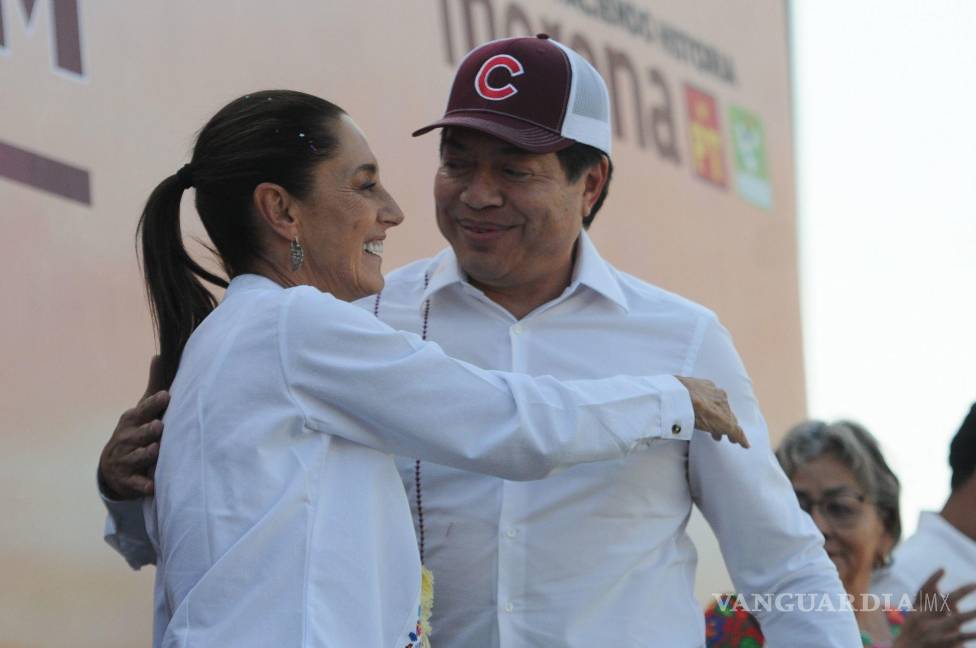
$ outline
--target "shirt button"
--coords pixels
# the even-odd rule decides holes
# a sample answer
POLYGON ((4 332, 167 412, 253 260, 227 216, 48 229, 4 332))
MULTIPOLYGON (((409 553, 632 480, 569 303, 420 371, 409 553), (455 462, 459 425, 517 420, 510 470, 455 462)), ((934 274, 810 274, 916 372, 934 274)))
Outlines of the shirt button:
POLYGON ((507 602, 504 608, 506 612, 510 612, 509 613, 514 611, 514 604, 511 602, 507 602))
POLYGON ((672 434, 677 435, 681 433, 682 432, 682 428, 680 424, 674 423, 671 428, 672 434))
POLYGON ((520 324, 515 324, 512 328, 512 332, 517 335, 519 335, 523 333, 524 329, 524 327, 520 324))
POLYGON ((506 531, 506 534, 508 538, 514 538, 518 535, 518 531, 515 529, 510 529, 506 531))

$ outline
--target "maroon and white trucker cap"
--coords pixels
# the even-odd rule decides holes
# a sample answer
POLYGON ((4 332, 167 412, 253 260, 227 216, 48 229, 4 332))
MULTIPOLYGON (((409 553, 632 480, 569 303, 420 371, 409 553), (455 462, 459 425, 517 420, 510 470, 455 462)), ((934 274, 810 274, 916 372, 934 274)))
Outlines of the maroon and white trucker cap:
POLYGON ((470 128, 489 134, 525 150, 536 153, 555 152, 578 142, 595 147, 610 156, 611 150, 610 104, 607 88, 601 76, 588 61, 574 51, 543 34, 536 37, 523 37, 498 40, 481 45, 468 53, 461 63, 454 79, 446 111, 442 119, 414 132, 415 137, 438 127, 455 126, 470 128))

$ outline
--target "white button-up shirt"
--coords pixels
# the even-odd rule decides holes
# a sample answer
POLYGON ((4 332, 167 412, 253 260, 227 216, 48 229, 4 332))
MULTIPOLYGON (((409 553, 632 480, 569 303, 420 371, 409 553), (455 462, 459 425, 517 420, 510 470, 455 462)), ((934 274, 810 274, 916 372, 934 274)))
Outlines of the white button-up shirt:
MULTIPOLYGON (((767 431, 747 375, 728 335, 711 311, 614 269, 601 258, 586 234, 581 235, 573 279, 562 295, 518 320, 466 281, 451 250, 392 272, 378 302, 378 316, 395 328, 422 332, 428 299, 427 335, 449 354, 483 367, 573 379, 648 372, 709 378, 728 392, 733 409, 753 446, 748 450, 700 434, 681 444, 657 439, 647 451, 614 461, 573 467, 542 481, 517 483, 426 462, 420 464, 425 560, 436 579, 432 641, 437 648, 696 647, 704 645, 703 611, 692 593, 697 553, 685 530, 693 502, 698 505, 716 533, 737 590, 744 593, 827 593, 834 602, 845 597, 835 569, 824 552, 822 536, 798 505, 791 487, 770 450, 767 431)), ((848 613, 774 611, 757 613, 770 645, 819 648, 861 645, 853 616, 848 613)), ((407 458, 397 460, 417 520, 415 464, 407 458)), ((447 434, 451 431, 436 420, 430 423, 447 434)), ((373 310, 375 298, 361 303, 373 310)))
POLYGON ((418 615, 420 567, 410 511, 391 453, 416 455, 461 469, 490 472, 509 479, 541 478, 563 464, 618 458, 665 435, 664 445, 681 446, 670 438, 676 421, 692 427, 693 414, 686 390, 673 377, 619 377, 607 380, 567 382, 491 372, 451 359, 413 334, 394 331, 366 312, 307 286, 287 290, 262 277, 246 274, 233 280, 220 306, 196 329, 185 349, 173 384, 156 474, 156 496, 145 501, 146 530, 157 557, 155 646, 314 646, 401 648, 411 642, 418 615))
MULTIPOLYGON (((893 561, 890 567, 880 572, 873 587, 876 594, 889 596, 892 604, 897 607, 901 601, 914 602, 915 596, 922 585, 939 568, 945 569, 945 574, 937 585, 941 593, 946 594, 961 586, 976 582, 976 541, 961 532, 938 513, 925 511, 920 514, 916 532, 897 547, 893 554, 893 561)), ((960 601, 958 607, 963 613, 976 609, 976 593, 972 593, 960 601)), ((962 627, 964 632, 976 632, 976 621, 971 621, 962 627)), ((965 645, 970 648, 976 648, 976 641, 968 641, 965 645)))

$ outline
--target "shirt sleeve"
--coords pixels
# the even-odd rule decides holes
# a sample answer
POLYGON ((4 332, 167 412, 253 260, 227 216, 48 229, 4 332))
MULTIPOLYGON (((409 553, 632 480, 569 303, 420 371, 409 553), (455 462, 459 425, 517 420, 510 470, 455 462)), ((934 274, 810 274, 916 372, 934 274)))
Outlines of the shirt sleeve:
POLYGON ((689 375, 710 380, 728 393, 730 404, 752 446, 747 450, 724 441, 719 444, 701 435, 693 437, 689 449, 689 480, 693 498, 718 538, 722 553, 741 601, 757 617, 769 645, 817 648, 860 646, 859 634, 852 612, 842 610, 846 597, 834 566, 823 549, 823 538, 807 514, 802 512, 790 484, 772 452, 768 432, 753 391, 752 384, 725 328, 713 317, 705 321, 702 341, 689 375), (755 599, 779 601, 768 606, 755 599))
POLYGON ((104 529, 104 540, 123 557, 132 569, 138 570, 144 565, 156 563, 156 554, 146 531, 143 509, 143 498, 128 500, 114 500, 107 496, 100 479, 97 478, 99 494, 108 512, 106 518, 104 529))
POLYGON ((284 380, 311 429, 338 436, 386 452, 514 480, 540 479, 561 466, 620 457, 659 438, 687 440, 692 436, 694 417, 688 391, 672 376, 641 377, 623 376, 601 380, 560 382, 551 377, 538 377, 485 370, 446 356, 439 346, 415 335, 391 329, 367 312, 306 287, 291 289, 281 311, 279 344, 284 380))

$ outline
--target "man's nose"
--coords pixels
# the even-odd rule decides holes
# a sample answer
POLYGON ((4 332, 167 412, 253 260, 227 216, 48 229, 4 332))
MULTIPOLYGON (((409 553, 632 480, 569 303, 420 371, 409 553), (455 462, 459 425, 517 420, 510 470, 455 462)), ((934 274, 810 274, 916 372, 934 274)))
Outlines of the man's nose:
POLYGON ((491 169, 479 169, 471 174, 467 184, 461 193, 460 198, 464 204, 473 209, 482 209, 501 206, 504 202, 502 194, 491 169))

